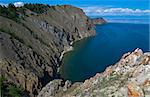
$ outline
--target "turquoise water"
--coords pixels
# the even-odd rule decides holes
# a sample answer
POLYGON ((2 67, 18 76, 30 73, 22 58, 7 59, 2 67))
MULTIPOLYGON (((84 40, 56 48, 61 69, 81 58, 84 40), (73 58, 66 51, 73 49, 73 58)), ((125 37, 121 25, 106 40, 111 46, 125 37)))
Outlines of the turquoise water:
POLYGON ((74 50, 64 55, 64 56, 61 69, 61 75, 64 79, 68 79, 74 82, 77 81, 82 81, 90 77, 95 75, 97 72, 101 72, 104 71, 106 67, 115 63, 120 59, 123 54, 129 51, 132 51, 137 48, 141 48, 144 52, 149 51, 149 46, 148 48, 149 40, 149 25, 147 24, 138 24, 118 23, 107 23, 109 24, 101 25, 97 25, 96 27, 96 31, 97 35, 96 36, 87 38, 75 43, 73 46, 74 48, 74 50))

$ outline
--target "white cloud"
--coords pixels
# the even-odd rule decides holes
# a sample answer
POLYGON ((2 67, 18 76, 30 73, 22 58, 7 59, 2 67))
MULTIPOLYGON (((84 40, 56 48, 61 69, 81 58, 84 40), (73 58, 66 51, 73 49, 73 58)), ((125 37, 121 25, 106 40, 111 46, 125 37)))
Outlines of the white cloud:
POLYGON ((87 15, 103 15, 101 16, 106 15, 149 15, 150 14, 150 10, 145 10, 137 9, 123 8, 108 8, 96 7, 92 6, 94 7, 82 7, 82 8, 87 15))
POLYGON ((20 7, 24 5, 24 3, 22 2, 15 2, 14 5, 16 7, 20 7))

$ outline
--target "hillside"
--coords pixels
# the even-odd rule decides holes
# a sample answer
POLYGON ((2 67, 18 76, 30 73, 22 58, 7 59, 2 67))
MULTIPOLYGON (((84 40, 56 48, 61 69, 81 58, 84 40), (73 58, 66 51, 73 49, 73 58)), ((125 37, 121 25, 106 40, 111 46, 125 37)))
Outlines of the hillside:
POLYGON ((71 6, 67 5, 57 6, 52 6, 37 4, 26 4, 22 7, 17 8, 10 4, 8 7, 0 7, 1 10, 0 15, 0 61, 1 75, 6 77, 8 81, 14 83, 18 86, 22 88, 25 92, 31 96, 35 96, 38 94, 42 87, 46 85, 50 81, 59 77, 57 73, 57 68, 61 65, 60 58, 63 52, 67 50, 71 47, 71 43, 89 36, 95 35, 94 26, 89 18, 85 14, 81 9, 71 6))

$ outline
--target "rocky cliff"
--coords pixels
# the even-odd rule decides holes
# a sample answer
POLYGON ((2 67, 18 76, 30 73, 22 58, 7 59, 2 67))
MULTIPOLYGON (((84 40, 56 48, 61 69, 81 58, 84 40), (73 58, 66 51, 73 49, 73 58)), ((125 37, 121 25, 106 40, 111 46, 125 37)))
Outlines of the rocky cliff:
POLYGON ((57 72, 58 68, 61 64, 60 63, 62 57, 65 52, 71 49, 72 42, 94 35, 96 34, 93 28, 93 24, 97 24, 105 21, 98 19, 92 20, 87 17, 81 9, 71 6, 67 5, 59 6, 46 6, 40 5, 40 7, 36 7, 37 5, 30 4, 30 6, 26 5, 21 8, 16 8, 12 7, 8 9, 9 13, 5 12, 7 10, 0 11, 0 69, 1 75, 5 76, 8 82, 14 83, 22 88, 31 96, 46 97, 150 97, 150 53, 143 53, 141 49, 137 49, 133 52, 130 52, 126 54, 121 58, 119 62, 109 67, 102 73, 98 73, 93 77, 86 80, 82 83, 75 83, 73 84, 69 81, 64 81, 59 79, 57 72), (2 11, 6 14, 1 14, 2 11), (12 11, 16 13, 14 15, 12 11))
POLYGON ((104 24, 108 22, 103 18, 92 18, 92 23, 96 25, 97 24, 104 24))
POLYGON ((145 53, 143 53, 141 49, 137 49, 133 52, 130 52, 123 55, 119 62, 107 68, 106 69, 103 73, 98 73, 93 77, 89 79, 85 80, 85 82, 81 83, 76 83, 72 85, 69 84, 69 82, 66 82, 64 87, 59 88, 60 81, 56 80, 50 83, 43 88, 39 95, 39 97, 150 97, 150 54, 149 52, 145 53), (54 86, 53 89, 49 89, 54 83, 57 84, 55 88, 54 86), (57 93, 53 92, 56 88, 60 90, 62 90, 57 93))
POLYGON ((46 85, 50 81, 58 77, 57 73, 57 69, 60 64, 60 57, 62 57, 62 53, 70 48, 72 42, 79 40, 85 37, 91 36, 95 34, 91 20, 89 19, 81 9, 72 6, 66 5, 61 6, 47 6, 46 12, 38 13, 31 10, 27 7, 23 7, 23 14, 17 11, 21 9, 14 8, 20 21, 14 21, 17 19, 12 19, 4 15, 0 16, 0 68, 1 75, 5 76, 9 81, 14 83, 21 87, 31 95, 29 96, 34 96, 38 94, 42 87, 46 85))

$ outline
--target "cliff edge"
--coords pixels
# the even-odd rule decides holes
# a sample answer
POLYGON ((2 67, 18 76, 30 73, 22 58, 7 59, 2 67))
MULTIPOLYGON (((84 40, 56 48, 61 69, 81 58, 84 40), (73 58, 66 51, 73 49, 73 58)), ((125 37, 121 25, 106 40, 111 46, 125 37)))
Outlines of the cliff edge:
MULTIPOLYGON (((39 97, 150 97, 150 54, 149 52, 145 53, 143 53, 141 49, 136 49, 134 52, 130 52, 123 55, 119 62, 113 65, 108 67, 103 73, 98 73, 93 77, 89 79, 85 80, 85 82, 81 83, 76 83, 72 85, 67 84, 66 83, 66 87, 68 85, 68 88, 64 87, 63 92, 59 92, 55 95, 51 93, 53 92, 48 92, 50 89, 44 92, 44 89, 41 90, 39 97)), ((48 88, 49 85, 48 84, 45 88, 49 89, 48 88)))

